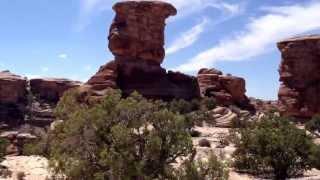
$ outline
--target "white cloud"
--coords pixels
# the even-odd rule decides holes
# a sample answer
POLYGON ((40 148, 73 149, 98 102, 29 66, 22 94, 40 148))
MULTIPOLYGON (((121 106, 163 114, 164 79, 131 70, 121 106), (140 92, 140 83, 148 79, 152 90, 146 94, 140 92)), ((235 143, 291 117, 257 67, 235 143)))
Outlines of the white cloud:
POLYGON ((173 42, 166 50, 166 53, 167 55, 172 54, 180 50, 188 47, 195 43, 199 38, 205 27, 208 22, 208 21, 205 17, 201 22, 193 27, 189 30, 185 32, 184 32, 175 40, 173 42))
MULTIPOLYGON (((222 0, 161 0, 168 2, 172 4, 176 7, 178 11, 178 15, 174 19, 178 19, 187 16, 205 9, 209 7, 217 9, 225 14, 238 14, 241 10, 241 3, 237 4, 231 4, 227 3, 222 0)), ((81 31, 89 25, 91 20, 93 16, 105 11, 112 11, 112 5, 121 0, 80 0, 80 16, 76 28, 77 31, 81 31)))
POLYGON ((68 59, 68 55, 64 53, 62 53, 58 55, 58 58, 63 59, 63 60, 68 59))
POLYGON ((241 3, 235 4, 231 4, 227 3, 222 0, 163 0, 172 4, 177 8, 178 12, 177 17, 173 18, 178 19, 182 17, 185 17, 189 15, 203 10, 209 7, 217 9, 225 14, 233 14, 231 15, 238 14, 242 9, 242 5, 241 3))
POLYGON ((257 56, 267 52, 272 47, 276 46, 276 42, 282 39, 316 30, 320 29, 320 25, 319 21, 320 17, 320 1, 315 2, 305 5, 296 5, 276 7, 269 7, 263 8, 266 14, 260 17, 254 19, 246 25, 245 29, 229 39, 226 39, 222 41, 217 45, 207 50, 200 53, 194 57, 187 61, 187 63, 179 66, 176 70, 187 72, 192 72, 204 67, 212 66, 216 61, 238 61, 257 56))

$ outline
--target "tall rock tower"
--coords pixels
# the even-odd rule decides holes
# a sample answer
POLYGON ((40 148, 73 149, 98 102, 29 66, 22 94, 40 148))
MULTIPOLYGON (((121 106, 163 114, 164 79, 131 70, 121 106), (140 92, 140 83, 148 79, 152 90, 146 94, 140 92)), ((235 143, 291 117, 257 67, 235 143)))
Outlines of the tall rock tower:
POLYGON ((199 96, 199 92, 196 78, 182 74, 183 73, 167 72, 161 65, 165 56, 164 44, 165 40, 165 21, 170 16, 176 15, 177 11, 171 4, 160 1, 127 0, 116 3, 113 8, 116 14, 110 29, 108 38, 109 40, 109 48, 116 59, 101 67, 98 73, 91 78, 86 84, 98 94, 102 94, 108 88, 117 88, 121 89, 124 95, 128 95, 134 91, 137 91, 147 98, 170 99, 176 98, 191 99, 199 96))

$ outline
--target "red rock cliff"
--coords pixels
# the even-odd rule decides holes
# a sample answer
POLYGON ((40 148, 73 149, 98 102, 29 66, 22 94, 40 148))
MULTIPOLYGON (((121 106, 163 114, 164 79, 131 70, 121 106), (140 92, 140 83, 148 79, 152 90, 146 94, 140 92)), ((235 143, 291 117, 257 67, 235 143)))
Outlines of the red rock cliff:
POLYGON ((280 111, 285 115, 308 118, 320 112, 320 36, 307 36, 295 38, 285 40, 278 43, 278 47, 282 54, 282 59, 279 71, 280 75, 281 86, 279 92, 280 111))

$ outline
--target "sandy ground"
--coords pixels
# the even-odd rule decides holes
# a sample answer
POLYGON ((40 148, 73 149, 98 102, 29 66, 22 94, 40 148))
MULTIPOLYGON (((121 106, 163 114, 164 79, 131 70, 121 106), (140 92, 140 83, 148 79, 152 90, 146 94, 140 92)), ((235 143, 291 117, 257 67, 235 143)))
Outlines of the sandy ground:
MULTIPOLYGON (((197 150, 196 158, 205 159, 211 151, 218 155, 218 157, 222 158, 226 160, 231 160, 231 154, 234 152, 235 148, 231 143, 229 146, 223 147, 219 146, 222 138, 228 136, 229 132, 229 128, 222 128, 203 126, 205 127, 196 127, 195 129, 201 133, 200 137, 193 138, 193 142, 197 150), (210 143, 211 147, 200 147, 198 142, 202 139, 207 139, 210 143)), ((17 180, 17 174, 23 172, 25 175, 25 180, 45 180, 51 176, 47 169, 48 165, 47 159, 37 156, 9 156, 0 164, 7 167, 13 172, 12 177, 6 178, 0 178, 0 180, 17 180)), ((294 178, 291 180, 320 180, 320 171, 315 169, 306 172, 304 177, 298 178, 294 178)), ((240 174, 235 172, 231 170, 229 180, 259 180, 259 178, 255 178, 249 175, 245 174, 240 174)), ((320 142, 320 140, 318 139, 315 141, 320 142)))
POLYGON ((47 169, 48 165, 48 160, 45 158, 37 156, 9 156, 0 164, 7 167, 8 167, 9 170, 13 172, 12 177, 4 178, 0 178, 0 180, 18 180, 16 175, 23 172, 25 175, 25 180, 46 180, 46 178, 50 177, 49 173, 47 169))

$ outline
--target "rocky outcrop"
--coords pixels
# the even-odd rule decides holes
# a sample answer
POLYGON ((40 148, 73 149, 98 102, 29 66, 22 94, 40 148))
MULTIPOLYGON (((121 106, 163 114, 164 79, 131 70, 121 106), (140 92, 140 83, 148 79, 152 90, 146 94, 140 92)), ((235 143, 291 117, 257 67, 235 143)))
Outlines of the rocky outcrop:
POLYGON ((9 155, 20 155, 22 154, 23 146, 24 144, 29 143, 36 140, 37 138, 37 137, 27 133, 21 133, 14 131, 10 131, 8 132, 4 132, 0 134, 0 138, 3 138, 7 140, 9 144, 6 149, 6 153, 9 155))
POLYGON ((280 75, 281 86, 279 92, 280 111, 281 111, 283 115, 300 117, 303 118, 309 118, 318 113, 320 113, 320 70, 320 36, 304 36, 285 40, 278 43, 278 47, 282 54, 282 59, 279 71, 280 75))
POLYGON ((258 99, 250 97, 250 104, 253 105, 253 106, 257 112, 263 112, 261 113, 272 112, 279 112, 279 105, 278 101, 274 100, 266 100, 258 99))
POLYGON ((5 72, 0 72, 0 129, 19 128, 23 124, 27 123, 32 125, 44 127, 44 126, 48 126, 56 119, 53 115, 53 111, 58 101, 64 92, 72 88, 80 86, 80 82, 63 79, 33 79, 29 81, 25 78, 13 74, 8 71, 3 71, 5 72))
POLYGON ((109 37, 109 48, 115 57, 115 60, 108 63, 100 68, 97 74, 92 77, 86 84, 86 88, 94 92, 95 95, 103 95, 106 89, 111 88, 120 88, 125 97, 135 91, 148 98, 162 99, 167 100, 175 98, 191 99, 199 96, 196 78, 176 72, 168 72, 160 66, 165 56, 164 43, 165 20, 170 16, 176 14, 176 9, 169 3, 158 1, 140 1, 124 1, 116 3, 113 8, 116 13, 114 20, 110 28, 109 37))
POLYGON ((25 117, 26 123, 39 127, 44 127, 49 126, 55 119, 53 112, 53 110, 56 106, 59 100, 63 95, 65 91, 80 86, 81 82, 66 79, 46 78, 41 79, 31 79, 29 82, 30 86, 30 90, 28 108, 28 113, 25 117))
POLYGON ((4 72, 0 72, 0 124, 5 124, 11 126, 16 126, 23 122, 24 117, 25 109, 27 102, 27 92, 26 88, 27 84, 27 80, 25 78, 13 74, 8 71, 2 71, 4 72))
POLYGON ((198 73, 197 79, 198 81, 201 96, 203 96, 214 97, 217 101, 218 104, 227 105, 235 104, 241 106, 248 106, 249 102, 247 97, 245 94, 246 90, 245 85, 245 80, 242 78, 229 75, 224 75, 221 71, 214 69, 201 69, 198 73))
POLYGON ((72 88, 80 86, 82 84, 79 82, 66 79, 45 78, 44 78, 42 79, 31 79, 30 82, 30 86, 32 94, 35 95, 41 99, 49 102, 56 103, 58 102, 60 98, 66 90, 68 90, 72 88))

